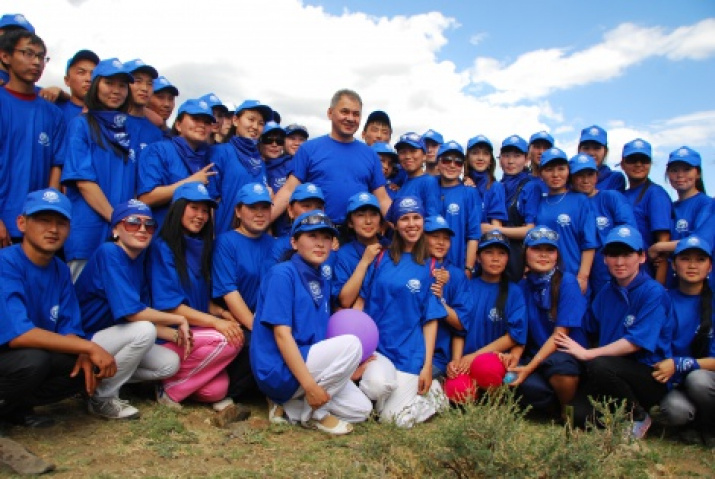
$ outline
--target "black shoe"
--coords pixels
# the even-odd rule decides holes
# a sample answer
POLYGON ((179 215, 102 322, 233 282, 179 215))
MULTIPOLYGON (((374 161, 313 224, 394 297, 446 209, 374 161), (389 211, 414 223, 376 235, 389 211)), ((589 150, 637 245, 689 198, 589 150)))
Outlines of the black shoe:
POLYGON ((55 423, 54 419, 48 416, 37 415, 33 413, 32 409, 24 410, 17 411, 5 417, 8 422, 13 425, 31 428, 47 428, 53 426, 55 423))

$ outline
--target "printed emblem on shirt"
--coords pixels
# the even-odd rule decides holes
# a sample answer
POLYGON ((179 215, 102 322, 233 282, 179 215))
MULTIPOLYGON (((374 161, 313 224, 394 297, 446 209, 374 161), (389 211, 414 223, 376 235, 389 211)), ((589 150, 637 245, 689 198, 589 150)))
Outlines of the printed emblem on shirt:
POLYGON ((596 219, 598 230, 602 230, 610 226, 610 221, 608 217, 604 216, 598 216, 596 219))
POLYGON ((127 118, 125 114, 119 114, 114 117, 114 123, 116 127, 122 127, 125 123, 127 118))
POLYGON ((59 305, 54 305, 50 310, 50 320, 55 323, 57 322, 59 314, 59 305))
POLYGON ((683 219, 679 219, 676 223, 676 231, 683 233, 684 232, 688 232, 689 230, 689 224, 687 220, 683 219))
POLYGON ((322 265, 321 269, 321 273, 324 278, 330 280, 332 277, 332 269, 330 265, 324 264, 326 265, 322 265))
POLYGON ((134 150, 135 149, 129 149, 128 153, 128 157, 130 161, 135 162, 136 160, 136 154, 134 150))
POLYGON ((572 225, 571 224, 571 219, 569 215, 564 213, 557 216, 557 222, 560 226, 564 227, 572 225))
POLYGON ((624 320, 624 325, 625 327, 629 327, 632 326, 635 320, 635 316, 633 315, 627 315, 624 320))
POLYGON ((38 139, 38 143, 44 147, 46 147, 50 146, 50 139, 47 133, 45 132, 41 132, 38 139))
POLYGON ((502 320, 502 315, 501 315, 496 307, 493 307, 489 312, 488 319, 493 322, 498 322, 502 320))
POLYGON ((286 177, 282 177, 280 178, 276 178, 275 177, 274 182, 279 188, 283 186, 284 185, 287 178, 286 177))
POLYGON ((460 209, 459 205, 455 203, 452 203, 448 205, 447 209, 447 213, 448 213, 452 215, 456 215, 459 213, 460 209))
POLYGON ((311 294, 314 298, 314 299, 318 300, 322 299, 322 292, 320 284, 318 281, 309 281, 309 286, 311 294))
POLYGON ((140 143, 139 148, 140 146, 140 150, 142 150, 148 146, 148 144, 146 143, 140 143))
POLYGON ((410 292, 413 293, 419 293, 420 291, 421 286, 421 282, 417 279, 409 279, 406 285, 410 292))

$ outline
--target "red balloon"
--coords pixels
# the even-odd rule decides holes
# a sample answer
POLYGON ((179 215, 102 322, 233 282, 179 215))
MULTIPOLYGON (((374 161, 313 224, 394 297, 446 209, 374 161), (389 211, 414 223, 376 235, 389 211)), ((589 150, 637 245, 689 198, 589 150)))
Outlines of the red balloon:
POLYGON ((444 385, 444 390, 445 394, 450 401, 458 403, 463 403, 473 401, 478 398, 478 390, 471 377, 467 374, 463 374, 453 378, 446 378, 444 385))
POLYGON ((506 370, 501 361, 497 353, 491 352, 481 354, 475 357, 470 368, 470 377, 475 380, 478 386, 485 389, 495 387, 501 385, 506 374, 506 370))

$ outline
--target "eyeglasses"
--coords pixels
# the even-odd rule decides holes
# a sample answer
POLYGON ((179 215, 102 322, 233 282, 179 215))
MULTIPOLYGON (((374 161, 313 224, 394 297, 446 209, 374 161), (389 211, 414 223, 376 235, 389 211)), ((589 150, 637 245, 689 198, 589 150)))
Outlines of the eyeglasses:
POLYGON ((50 61, 50 57, 45 56, 47 52, 41 52, 37 53, 30 49, 15 49, 15 51, 20 52, 26 60, 31 61, 36 58, 40 63, 47 63, 50 61))
POLYGON ((137 216, 130 216, 122 220, 122 222, 126 231, 132 233, 139 231, 143 225, 148 234, 152 234, 156 231, 157 223, 155 219, 149 219, 143 220, 137 216))
POLYGON ((285 139, 281 137, 262 137, 260 141, 261 141, 262 144, 267 145, 275 144, 279 146, 283 146, 285 142, 285 139))
POLYGON ((502 233, 498 231, 491 231, 491 232, 484 233, 480 239, 480 243, 488 241, 496 240, 504 242, 508 242, 508 238, 502 233))
POLYGON ((528 233, 526 238, 531 241, 537 241, 543 239, 547 239, 547 240, 555 242, 559 240, 559 234, 552 230, 539 229, 541 230, 533 230, 528 233))
POLYGON ((464 164, 464 160, 460 158, 456 157, 440 157, 439 161, 443 164, 448 165, 449 165, 453 164, 457 166, 461 166, 464 164))
POLYGON ((327 227, 333 228, 335 227, 333 223, 327 215, 323 214, 314 214, 308 216, 300 221, 299 225, 303 226, 308 225, 316 225, 323 224, 327 227))
POLYGON ((623 159, 623 162, 630 165, 638 164, 638 163, 646 165, 651 163, 651 159, 646 156, 642 155, 632 155, 623 159))

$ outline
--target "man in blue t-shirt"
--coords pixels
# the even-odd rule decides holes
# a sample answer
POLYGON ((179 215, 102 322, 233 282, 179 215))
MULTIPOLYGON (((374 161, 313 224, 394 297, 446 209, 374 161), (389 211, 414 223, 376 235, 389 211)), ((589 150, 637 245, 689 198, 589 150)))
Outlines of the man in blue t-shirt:
POLYGON ((95 67, 99 62, 99 57, 93 52, 89 50, 80 50, 72 57, 67 62, 66 74, 64 78, 65 85, 70 89, 70 95, 69 100, 65 101, 57 100, 56 105, 62 110, 66 123, 68 123, 77 116, 81 114, 85 106, 84 98, 88 91, 91 84, 91 74, 95 67))
POLYGON ((50 426, 53 420, 32 414, 32 406, 51 403, 71 396, 84 389, 91 396, 99 380, 116 374, 116 364, 113 356, 96 344, 83 339, 79 305, 72 285, 69 268, 54 255, 63 245, 69 233, 71 210, 70 201, 57 190, 49 188, 28 193, 16 225, 23 235, 22 243, 0 250, 0 329, 0 420, 31 427, 50 426))
POLYGON ((327 114, 332 123, 330 134, 306 141, 298 150, 294 158, 294 170, 273 199, 272 219, 278 218, 286 209, 288 201, 297 185, 307 182, 313 183, 320 187, 326 197, 326 213, 336 225, 344 225, 348 200, 353 194, 368 190, 378 198, 382 212, 386 213, 391 203, 385 188, 385 182, 379 158, 371 148, 354 137, 359 127, 362 109, 362 101, 356 92, 345 89, 334 93, 327 114))

